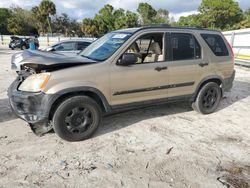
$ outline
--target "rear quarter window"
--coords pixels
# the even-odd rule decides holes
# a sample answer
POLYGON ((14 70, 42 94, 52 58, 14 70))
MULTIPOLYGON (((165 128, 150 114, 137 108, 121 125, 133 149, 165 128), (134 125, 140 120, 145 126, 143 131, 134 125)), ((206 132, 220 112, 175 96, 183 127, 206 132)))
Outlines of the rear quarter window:
POLYGON ((228 50, 225 43, 223 39, 220 35, 214 34, 201 34, 202 37, 205 41, 214 54, 214 55, 219 56, 228 56, 229 54, 228 50))

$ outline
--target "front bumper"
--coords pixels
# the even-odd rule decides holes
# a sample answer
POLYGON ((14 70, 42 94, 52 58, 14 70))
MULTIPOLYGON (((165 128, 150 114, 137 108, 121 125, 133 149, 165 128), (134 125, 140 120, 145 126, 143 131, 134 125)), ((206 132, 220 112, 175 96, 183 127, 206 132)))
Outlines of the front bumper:
POLYGON ((52 103, 52 95, 49 95, 42 92, 36 93, 20 91, 17 89, 21 82, 18 77, 10 86, 8 90, 8 94, 10 105, 14 113, 20 118, 24 120, 30 124, 31 125, 37 125, 41 126, 44 125, 44 127, 48 127, 49 123, 49 113, 52 103))

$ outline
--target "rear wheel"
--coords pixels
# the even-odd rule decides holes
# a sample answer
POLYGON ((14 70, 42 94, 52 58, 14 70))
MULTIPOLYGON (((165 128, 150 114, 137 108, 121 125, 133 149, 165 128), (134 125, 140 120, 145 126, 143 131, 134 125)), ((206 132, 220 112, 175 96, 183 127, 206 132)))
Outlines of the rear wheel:
POLYGON ((90 137, 97 129, 102 120, 101 110, 98 104, 92 99, 86 96, 76 96, 69 98, 64 101, 59 105, 54 114, 53 119, 53 124, 55 133, 60 137, 65 140, 70 141, 78 141, 86 139, 90 137))
POLYGON ((192 105, 193 109, 200 113, 204 114, 208 114, 214 112, 217 108, 220 102, 222 93, 220 88, 218 84, 213 82, 209 82, 202 87, 197 96, 195 101, 192 105))

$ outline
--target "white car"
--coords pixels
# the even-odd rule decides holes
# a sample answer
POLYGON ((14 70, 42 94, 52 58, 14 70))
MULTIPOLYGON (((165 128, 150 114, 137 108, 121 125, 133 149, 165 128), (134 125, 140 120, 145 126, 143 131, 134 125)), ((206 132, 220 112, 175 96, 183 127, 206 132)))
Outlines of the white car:
POLYGON ((17 71, 15 72, 19 72, 23 63, 23 60, 32 56, 50 56, 51 53, 58 56, 66 56, 71 57, 76 55, 81 51, 84 49, 94 41, 95 40, 87 39, 71 39, 73 40, 68 40, 62 41, 53 45, 40 50, 26 50, 22 52, 19 52, 13 55, 11 59, 11 69, 17 71))
POLYGON ((88 46, 93 42, 93 40, 87 39, 72 39, 70 40, 65 40, 55 44, 51 46, 46 47, 44 50, 45 51, 53 51, 58 53, 67 54, 74 54, 78 53, 84 49, 88 46))

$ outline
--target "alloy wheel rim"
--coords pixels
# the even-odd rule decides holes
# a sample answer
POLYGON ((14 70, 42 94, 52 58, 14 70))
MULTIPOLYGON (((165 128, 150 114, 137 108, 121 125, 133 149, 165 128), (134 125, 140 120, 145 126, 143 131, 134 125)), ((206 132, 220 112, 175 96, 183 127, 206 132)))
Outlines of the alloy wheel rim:
POLYGON ((202 104, 204 108, 209 109, 211 109, 213 107, 217 100, 218 96, 217 92, 214 88, 210 88, 208 89, 207 89, 203 96, 202 100, 202 104))
POLYGON ((92 126, 93 122, 93 114, 89 108, 85 107, 76 107, 72 109, 66 114, 65 121, 67 129, 72 133, 78 134, 82 133, 86 131, 92 126))

